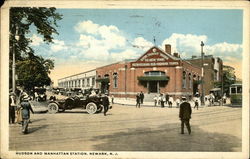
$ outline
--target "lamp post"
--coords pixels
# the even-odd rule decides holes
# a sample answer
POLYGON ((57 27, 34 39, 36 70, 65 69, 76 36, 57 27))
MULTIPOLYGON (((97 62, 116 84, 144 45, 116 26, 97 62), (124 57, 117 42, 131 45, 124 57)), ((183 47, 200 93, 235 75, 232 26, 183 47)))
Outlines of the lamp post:
POLYGON ((19 41, 18 28, 19 27, 16 27, 16 31, 15 32, 14 37, 16 41, 13 42, 13 52, 12 67, 12 92, 15 93, 16 83, 16 78, 15 80, 16 76, 15 65, 16 65, 15 60, 15 42, 18 42, 19 41))
POLYGON ((203 50, 204 44, 202 40, 200 46, 201 44, 201 67, 202 71, 201 78, 201 92, 202 90, 201 95, 201 104, 204 105, 204 54, 203 50))

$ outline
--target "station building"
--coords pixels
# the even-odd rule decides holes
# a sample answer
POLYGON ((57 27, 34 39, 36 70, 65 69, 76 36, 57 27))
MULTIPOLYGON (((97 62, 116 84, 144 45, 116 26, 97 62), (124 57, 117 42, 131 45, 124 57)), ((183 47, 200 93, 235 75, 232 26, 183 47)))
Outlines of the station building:
POLYGON ((171 45, 165 45, 165 51, 155 46, 146 51, 142 56, 135 60, 127 60, 96 68, 96 87, 100 89, 103 92, 107 92, 114 95, 116 97, 130 97, 135 98, 136 94, 142 91, 146 95, 154 95, 158 93, 167 93, 175 97, 178 96, 190 96, 200 91, 201 68, 185 60, 181 59, 178 53, 171 53, 171 45))

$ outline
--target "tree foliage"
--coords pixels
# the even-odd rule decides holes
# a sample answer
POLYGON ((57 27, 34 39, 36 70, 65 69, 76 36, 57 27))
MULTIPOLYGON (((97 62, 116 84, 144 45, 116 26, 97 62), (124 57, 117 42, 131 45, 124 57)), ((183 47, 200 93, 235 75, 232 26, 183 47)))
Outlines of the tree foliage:
MULTIPOLYGON (((48 44, 53 42, 53 34, 58 34, 56 27, 58 27, 57 22, 58 20, 62 19, 62 15, 56 12, 56 8, 34 7, 14 7, 10 9, 10 27, 9 25, 10 37, 9 41, 10 43, 10 67, 12 64, 12 56, 14 51, 17 65, 16 66, 16 70, 18 77, 20 85, 27 87, 42 86, 42 84, 49 85, 50 81, 51 81, 48 75, 50 72, 50 70, 54 68, 54 64, 52 60, 46 59, 36 56, 34 50, 30 47, 30 43, 32 42, 31 38, 28 36, 31 31, 31 27, 35 28, 38 34, 39 34, 43 37, 43 41, 48 44), (19 39, 14 38, 18 34, 19 39)), ((12 78, 12 74, 10 72, 10 79, 12 78)))
POLYGON ((223 66, 223 75, 222 79, 223 78, 222 82, 215 82, 214 85, 215 87, 222 88, 223 85, 223 93, 229 94, 229 87, 236 82, 236 78, 234 70, 235 69, 229 66, 223 66))

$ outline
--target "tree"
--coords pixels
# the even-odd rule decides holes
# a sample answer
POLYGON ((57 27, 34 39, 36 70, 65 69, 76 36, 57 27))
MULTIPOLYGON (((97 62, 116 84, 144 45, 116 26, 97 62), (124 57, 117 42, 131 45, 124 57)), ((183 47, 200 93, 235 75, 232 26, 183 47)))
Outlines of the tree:
POLYGON ((44 86, 45 85, 49 85, 51 82, 51 80, 48 75, 49 70, 53 69, 54 68, 54 64, 52 60, 46 59, 46 60, 41 57, 37 56, 32 56, 31 58, 17 62, 17 68, 18 84, 23 86, 26 90, 33 90, 35 86, 40 87, 44 86))
MULTIPOLYGON (((48 59, 44 59, 41 57, 35 56, 35 51, 30 47, 30 43, 33 41, 27 36, 30 32, 31 26, 35 26, 37 33, 43 36, 43 41, 48 44, 53 42, 53 34, 59 34, 55 28, 58 26, 57 23, 58 20, 62 19, 62 15, 56 12, 56 8, 34 7, 14 7, 10 9, 10 24, 9 28, 10 34, 10 67, 12 64, 13 50, 15 53, 16 62, 17 64, 16 71, 20 80, 18 84, 24 85, 27 87, 34 86, 38 81, 45 80, 44 84, 49 85, 50 79, 48 75, 54 67, 53 61, 48 59), (36 78, 40 77, 39 79, 29 81, 33 75, 29 75, 29 73, 25 73, 25 70, 34 70, 31 67, 39 68, 41 71, 37 73, 36 78), (19 36, 19 41, 14 37, 17 35, 19 36), (43 62, 47 62, 51 66, 43 64, 43 62), (35 66, 36 63, 39 66, 35 66), (34 83, 30 82, 33 81, 34 83)), ((11 69, 10 70, 10 79, 12 78, 11 69)), ((29 72, 32 74, 35 72, 29 72)), ((11 81, 10 84, 11 87, 11 81)))
POLYGON ((229 87, 236 82, 236 78, 235 74, 234 69, 233 67, 224 65, 223 68, 222 77, 223 79, 222 80, 224 81, 220 82, 215 82, 214 85, 215 87, 222 88, 223 85, 223 93, 226 93, 228 96, 229 92, 229 87))

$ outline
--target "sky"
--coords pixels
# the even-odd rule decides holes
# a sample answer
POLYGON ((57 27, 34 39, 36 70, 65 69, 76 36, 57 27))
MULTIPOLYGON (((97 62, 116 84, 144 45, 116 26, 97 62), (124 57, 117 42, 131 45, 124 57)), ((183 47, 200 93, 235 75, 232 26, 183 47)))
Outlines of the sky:
POLYGON ((205 44, 204 49, 205 54, 221 58, 225 64, 234 67, 238 78, 241 78, 242 49, 243 27, 243 11, 238 9, 217 10, 195 9, 124 9, 56 9, 62 16, 62 20, 58 21, 58 25, 57 30, 60 35, 54 35, 54 44, 44 44, 41 36, 34 30, 29 35, 32 40, 31 47, 35 50, 36 54, 55 61, 55 67, 50 76, 56 85, 58 79, 78 73, 90 70, 94 68, 126 59, 136 59, 146 52, 150 47, 155 46, 163 49, 165 44, 171 44, 172 48, 172 52, 178 52, 183 59, 189 58, 193 55, 200 55, 200 44, 202 40, 205 44))

